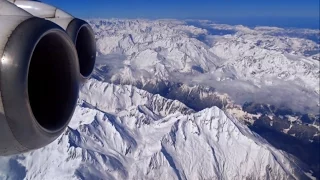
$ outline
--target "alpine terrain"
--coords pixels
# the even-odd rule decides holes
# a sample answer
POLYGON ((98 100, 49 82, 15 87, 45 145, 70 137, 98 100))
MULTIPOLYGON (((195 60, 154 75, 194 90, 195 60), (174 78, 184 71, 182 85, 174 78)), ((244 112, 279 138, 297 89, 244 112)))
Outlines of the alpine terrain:
POLYGON ((182 21, 178 20, 108 19, 88 20, 96 34, 98 59, 92 78, 82 86, 74 116, 69 126, 63 135, 46 147, 26 154, 0 158, 0 179, 176 179, 180 180, 189 179, 262 179, 315 179, 320 177, 319 167, 320 133, 319 110, 320 104, 319 65, 320 61, 319 30, 305 29, 286 29, 274 27, 247 27, 240 25, 233 26, 209 21, 190 20, 182 21))
POLYGON ((158 95, 154 95, 129 85, 115 85, 90 79, 82 89, 76 112, 68 129, 60 138, 45 148, 26 154, 1 159, 1 179, 135 179, 295 179, 306 178, 308 174, 304 173, 297 161, 292 160, 285 152, 276 149, 231 116, 227 116, 221 109, 214 107, 195 112, 187 107, 179 101, 166 99, 158 95))

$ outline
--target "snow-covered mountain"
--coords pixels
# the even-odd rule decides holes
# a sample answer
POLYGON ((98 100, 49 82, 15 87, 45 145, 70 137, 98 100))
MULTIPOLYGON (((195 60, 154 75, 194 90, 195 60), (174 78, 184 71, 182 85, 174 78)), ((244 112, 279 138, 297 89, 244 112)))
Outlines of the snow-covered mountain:
MULTIPOLYGON (((304 29, 286 29, 271 27, 262 27, 250 28, 242 26, 233 26, 213 23, 209 21, 194 21, 158 20, 154 21, 146 20, 91 20, 90 22, 96 33, 98 49, 98 66, 95 73, 95 78, 109 82, 134 85, 153 93, 159 93, 166 97, 179 100, 195 110, 200 110, 215 105, 222 108, 226 98, 231 106, 238 105, 242 106, 247 102, 272 105, 276 108, 288 108, 296 113, 286 115, 294 116, 300 124, 307 123, 300 119, 304 114, 317 115, 319 111, 319 95, 320 91, 319 80, 319 31, 304 29), (191 101, 187 100, 190 92, 197 91, 191 101)), ((319 118, 314 118, 309 124, 319 130, 319 118)))
POLYGON ((160 81, 177 82, 195 86, 214 87, 217 92, 226 93, 237 103, 242 105, 245 101, 250 101, 278 105, 283 104, 295 110, 306 112, 318 112, 319 106, 319 101, 318 97, 320 92, 319 79, 319 39, 313 40, 301 37, 301 33, 308 37, 312 35, 319 38, 319 30, 287 30, 279 28, 263 27, 250 28, 242 26, 232 26, 215 24, 205 21, 196 23, 172 20, 158 20, 154 21, 144 20, 90 20, 96 34, 100 65, 96 74, 102 79, 118 83, 139 85, 156 84, 160 81), (284 95, 289 97, 279 100, 284 95))
POLYGON ((263 139, 251 131, 243 124, 231 116, 227 116, 221 109, 214 107, 197 112, 193 111, 177 100, 168 100, 158 95, 154 95, 130 85, 116 85, 90 79, 82 88, 78 105, 73 118, 66 132, 54 142, 48 146, 30 153, 16 156, 0 158, 0 179, 77 179, 276 179, 304 179, 310 175, 303 172, 302 165, 288 156, 285 152, 275 149, 263 139))
POLYGON ((293 154, 312 166, 318 171, 320 156, 316 154, 320 149, 319 78, 320 49, 319 44, 320 35, 319 30, 270 27, 247 27, 240 25, 233 25, 219 24, 209 21, 190 20, 186 21, 170 20, 121 20, 117 19, 105 20, 89 20, 96 33, 98 52, 98 64, 94 74, 95 79, 118 84, 131 84, 154 94, 160 94, 166 98, 179 100, 197 112, 213 106, 217 106, 238 119, 244 121, 258 133, 269 140, 273 145, 293 154), (288 138, 294 137, 294 142, 284 145, 280 137, 269 137, 273 134, 278 134, 289 142, 288 138), (297 151, 292 149, 302 149, 297 151))
POLYGON ((96 69, 91 78, 81 89, 80 98, 72 121, 65 133, 57 140, 48 146, 30 153, 16 156, 0 158, 0 179, 232 179, 308 179, 311 175, 320 177, 319 166, 320 123, 319 118, 319 65, 320 61, 319 30, 301 29, 285 29, 273 27, 259 27, 251 28, 240 25, 236 26, 214 23, 210 21, 146 20, 126 20, 113 19, 109 20, 89 20, 96 34, 98 54, 96 69))

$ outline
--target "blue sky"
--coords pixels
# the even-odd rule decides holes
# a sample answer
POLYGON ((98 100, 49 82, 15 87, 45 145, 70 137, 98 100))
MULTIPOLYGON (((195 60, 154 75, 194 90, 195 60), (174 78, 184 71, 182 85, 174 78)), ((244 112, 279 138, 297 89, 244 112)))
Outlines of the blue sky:
POLYGON ((139 17, 142 18, 199 18, 204 17, 208 18, 221 17, 249 17, 253 16, 258 17, 319 17, 319 0, 43 0, 43 1, 57 6, 77 16, 86 18, 95 17, 108 17, 135 18, 139 17))
POLYGON ((45 2, 59 7, 67 11, 76 16, 83 18, 148 18, 152 19, 157 18, 174 18, 181 19, 190 18, 213 19, 238 19, 245 18, 258 19, 265 18, 267 21, 269 17, 274 19, 281 18, 293 19, 298 22, 305 23, 305 19, 307 18, 314 23, 318 24, 319 18, 319 0, 42 0, 45 2))

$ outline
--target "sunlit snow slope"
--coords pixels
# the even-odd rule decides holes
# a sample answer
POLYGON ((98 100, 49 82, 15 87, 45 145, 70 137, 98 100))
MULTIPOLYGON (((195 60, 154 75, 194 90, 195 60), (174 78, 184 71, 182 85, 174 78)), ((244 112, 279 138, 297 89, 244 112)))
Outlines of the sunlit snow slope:
POLYGON ((240 25, 234 25, 218 24, 211 21, 193 20, 154 20, 132 19, 98 19, 89 21, 96 34, 98 53, 97 67, 94 73, 94 78, 104 81, 119 84, 130 84, 154 94, 159 94, 166 98, 178 100, 195 111, 200 111, 213 106, 217 106, 225 112, 234 116, 239 120, 247 123, 250 128, 270 142, 274 146, 296 156, 301 160, 311 166, 316 175, 320 178, 320 134, 319 91, 320 35, 319 30, 270 27, 247 27, 240 25))
POLYGON ((286 29, 270 27, 262 27, 250 28, 242 26, 232 26, 213 23, 209 21, 145 20, 93 20, 89 21, 93 27, 96 33, 98 53, 98 67, 96 76, 102 79, 116 83, 140 85, 156 84, 162 81, 177 82, 186 84, 190 86, 202 86, 215 88, 217 92, 226 93, 237 103, 242 104, 247 101, 252 101, 256 103, 267 103, 279 106, 283 105, 302 112, 318 112, 320 87, 319 86, 319 31, 304 29, 286 29))
POLYGON ((247 113, 258 116, 264 115, 272 121, 274 117, 283 119, 284 124, 276 128, 278 132, 283 132, 291 135, 300 134, 304 131, 308 131, 308 135, 299 138, 311 141, 318 141, 320 132, 319 121, 319 89, 319 71, 320 53, 319 40, 320 36, 318 30, 302 29, 285 29, 273 27, 263 27, 249 28, 241 25, 235 26, 214 23, 209 21, 143 20, 121 20, 116 19, 112 20, 89 20, 95 31, 97 40, 98 56, 97 67, 93 77, 98 79, 119 84, 131 84, 153 93, 158 93, 170 99, 176 99, 184 103, 189 107, 195 110, 201 110, 213 106, 217 106, 250 123, 254 123, 254 119, 243 117, 247 113), (253 103, 253 106, 266 106, 262 112, 255 107, 251 111, 245 103, 253 103), (305 128, 302 124, 308 124, 305 128))
POLYGON ((277 150, 232 117, 226 116, 224 112, 216 107, 205 109, 199 112, 195 112, 180 102, 166 99, 158 95, 154 95, 129 85, 115 85, 90 79, 82 88, 78 105, 73 118, 66 132, 54 142, 48 146, 27 154, 10 157, 0 158, 0 179, 65 179, 247 179, 298 179, 307 177, 300 169, 284 152, 277 150))
POLYGON ((319 31, 304 29, 284 29, 272 27, 259 27, 253 28, 216 24, 210 21, 146 20, 90 20, 97 39, 98 57, 95 71, 92 78, 82 87, 75 114, 66 132, 49 146, 27 154, 0 158, 0 179, 50 180, 55 179, 176 179, 236 179, 308 179, 312 173, 319 176, 318 152, 320 139, 319 114, 319 61, 319 31), (276 149, 247 127, 245 123, 275 146, 287 152, 276 149), (287 153, 295 155, 299 160, 287 153))

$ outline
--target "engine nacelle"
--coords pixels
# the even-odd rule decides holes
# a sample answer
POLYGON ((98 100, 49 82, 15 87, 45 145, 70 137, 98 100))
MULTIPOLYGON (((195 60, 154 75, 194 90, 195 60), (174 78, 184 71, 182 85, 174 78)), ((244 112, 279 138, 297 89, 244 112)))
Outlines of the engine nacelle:
POLYGON ((92 29, 90 25, 86 22, 80 19, 76 18, 69 14, 55 7, 38 1, 22 0, 10 0, 15 4, 26 11, 35 16, 47 19, 57 24, 65 30, 68 34, 74 43, 78 54, 80 69, 81 79, 87 79, 93 71, 96 57, 96 48, 95 37, 92 29))
POLYGON ((66 31, 74 43, 78 54, 79 63, 80 67, 80 73, 83 78, 88 78, 91 74, 94 68, 96 56, 96 48, 95 37, 92 29, 90 25, 86 22, 80 19, 76 18, 74 18, 68 25, 66 29, 66 31))
POLYGON ((56 139, 66 128, 73 114, 77 101, 79 89, 79 62, 77 52, 72 40, 61 27, 50 21, 41 18, 35 17, 11 3, 3 0, 0 1, 0 78, 0 155, 7 155, 16 154, 43 147, 56 139))

